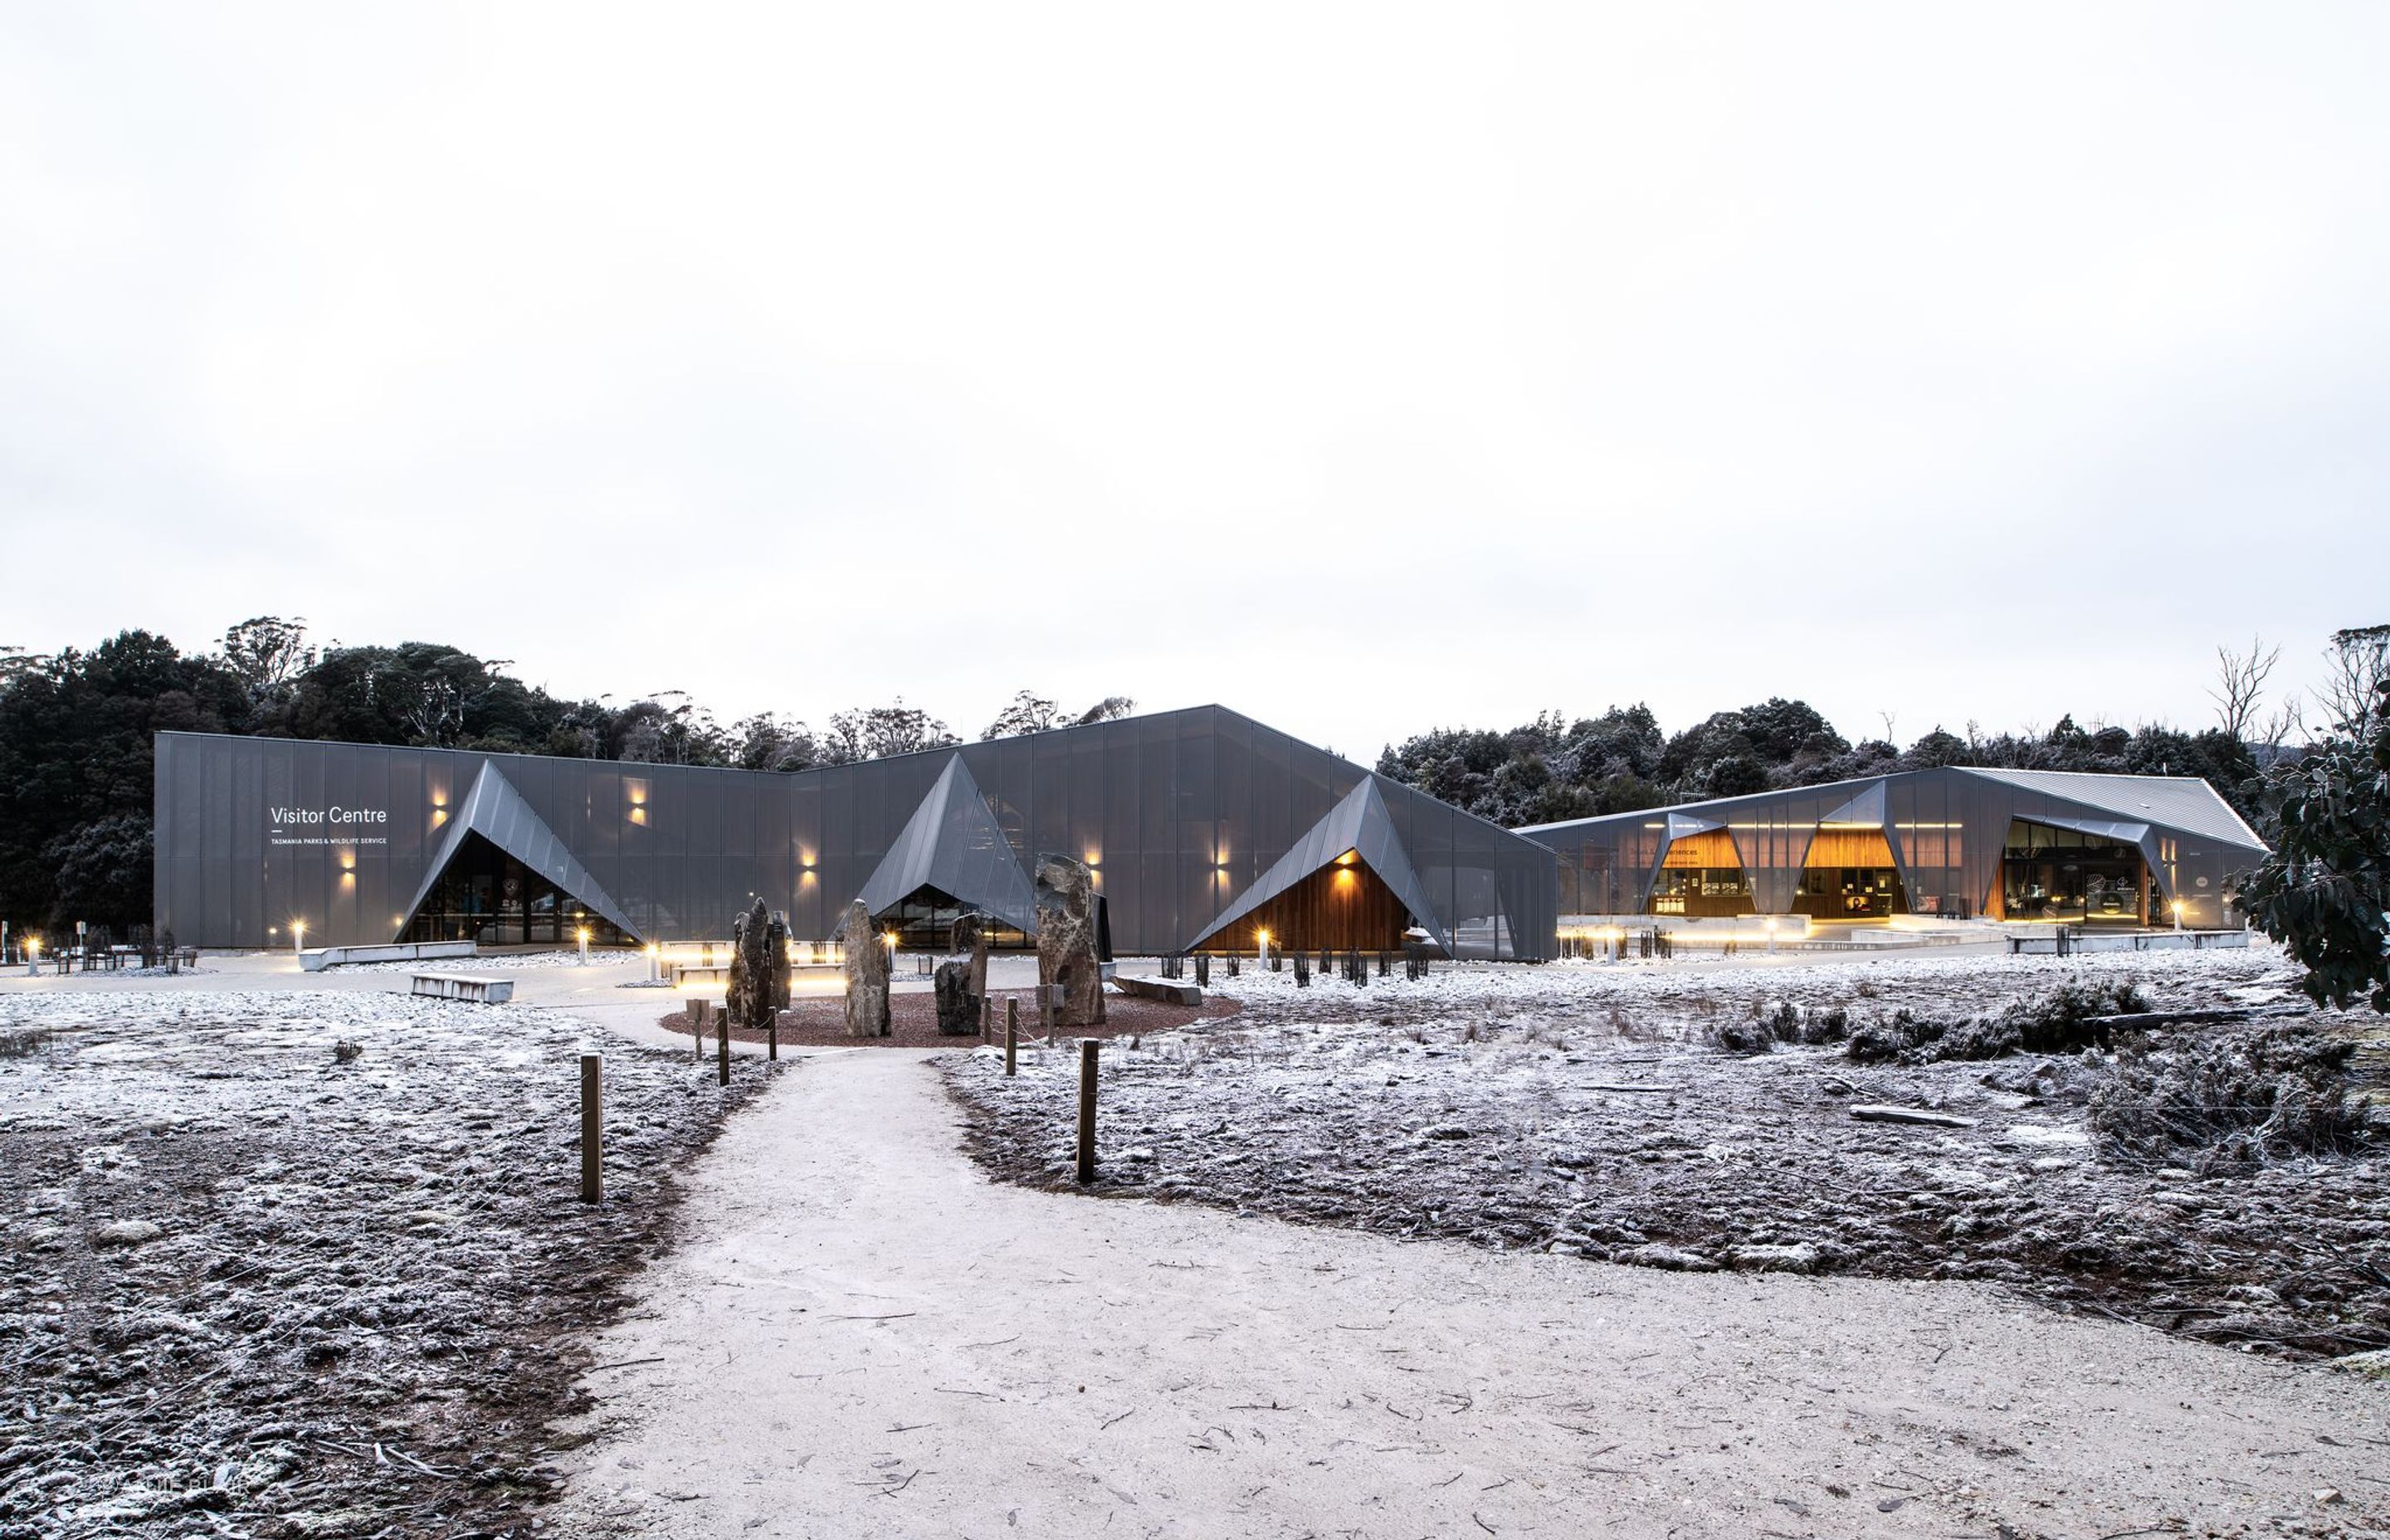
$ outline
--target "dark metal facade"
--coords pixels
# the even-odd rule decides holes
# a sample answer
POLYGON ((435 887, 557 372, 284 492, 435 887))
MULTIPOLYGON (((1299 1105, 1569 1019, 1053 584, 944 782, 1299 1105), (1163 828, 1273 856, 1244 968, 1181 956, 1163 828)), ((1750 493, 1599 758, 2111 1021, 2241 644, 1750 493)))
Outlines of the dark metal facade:
POLYGON ((862 892, 957 757, 1023 869, 1049 851, 1091 862, 1119 951, 1149 954, 1184 949, 1364 779, 1374 781, 1437 928, 1462 954, 1546 959, 1557 951, 1557 878, 1550 850, 1223 708, 1209 706, 793 774, 169 733, 157 738, 155 918, 192 945, 260 946, 285 941, 294 918, 322 943, 386 942, 399 930, 483 766, 492 765, 643 941, 724 939, 752 892, 788 913, 796 936, 827 938, 844 905, 862 892))
POLYGON ((2194 778, 2088 775, 1947 767, 1530 828, 1517 832, 1555 851, 1560 858, 1560 908, 1564 915, 1613 916, 1644 913, 1672 843, 1722 828, 1729 834, 1751 889, 1748 913, 1792 914, 1813 840, 1821 828, 1881 828, 1898 871, 1909 911, 1958 918, 2002 918, 2002 862, 2017 822, 2080 832, 2138 850, 2162 901, 2180 904, 2185 925, 2231 926, 2241 921, 2227 901, 2234 878, 2264 856, 2265 844, 2205 782, 2194 778))

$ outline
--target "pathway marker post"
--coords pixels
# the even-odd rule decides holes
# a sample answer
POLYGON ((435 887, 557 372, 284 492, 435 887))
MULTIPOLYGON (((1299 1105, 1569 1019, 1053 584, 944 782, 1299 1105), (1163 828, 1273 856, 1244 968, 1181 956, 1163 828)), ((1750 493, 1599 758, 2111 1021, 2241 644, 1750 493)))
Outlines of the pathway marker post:
POLYGON ((585 1052, 580 1058, 581 1162, 581 1201, 595 1204, 602 1200, 602 1055, 585 1052))
POLYGON ((1083 1185, 1092 1184, 1096 1178, 1097 1075, 1100 1043, 1095 1039, 1082 1039, 1080 1046, 1080 1077, 1076 1162, 1077 1181, 1083 1185))

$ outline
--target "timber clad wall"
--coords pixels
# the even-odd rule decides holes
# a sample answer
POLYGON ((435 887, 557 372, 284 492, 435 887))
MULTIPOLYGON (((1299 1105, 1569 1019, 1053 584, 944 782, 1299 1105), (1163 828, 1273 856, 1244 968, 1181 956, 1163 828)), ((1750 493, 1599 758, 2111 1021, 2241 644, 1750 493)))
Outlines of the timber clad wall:
MULTIPOLYGON (((1208 925, 1369 772, 1223 708, 1211 706, 795 774, 168 733, 157 738, 156 920, 193 945, 255 947, 283 940, 294 917, 323 944, 389 941, 401 925, 458 804, 484 764, 493 764, 624 913, 643 940, 723 939, 752 892, 789 913, 797 937, 827 938, 953 756, 959 752, 1024 870, 1047 851, 1091 861, 1108 903, 1114 945, 1125 954, 1176 951, 1208 925), (312 821, 275 823, 275 809, 312 821)), ((1510 956, 1544 959, 1556 951, 1557 873, 1550 851, 1393 781, 1375 778, 1439 921, 1457 936, 1506 936, 1510 956)))

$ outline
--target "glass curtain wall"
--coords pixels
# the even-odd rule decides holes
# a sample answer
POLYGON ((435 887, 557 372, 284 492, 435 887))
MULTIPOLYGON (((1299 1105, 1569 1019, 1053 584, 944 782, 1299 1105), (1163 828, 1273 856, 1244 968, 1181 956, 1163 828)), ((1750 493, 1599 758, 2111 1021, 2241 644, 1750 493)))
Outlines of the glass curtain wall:
POLYGON ((1821 920, 1874 920, 1908 911, 1906 896, 1887 838, 1881 828, 1855 828, 1820 827, 1809 847, 1793 911, 1821 920))
POLYGON ((2148 869, 2137 846, 2098 836, 2018 819, 2011 822, 2007 835, 2002 871, 2002 903, 2006 918, 2087 924, 2147 924, 2149 910, 2148 869))
MULTIPOLYGON (((896 930, 899 950, 943 953, 950 949, 954 926, 969 906, 933 887, 924 886, 873 918, 881 930, 896 930)), ((988 917, 991 950, 1021 950, 1033 944, 1024 932, 988 917)))
POLYGON ((1714 829, 1682 837, 1670 843, 1651 894, 1649 913, 1690 918, 1725 918, 1752 913, 1752 886, 1733 840, 1726 829, 1714 829))
POLYGON ((477 834, 468 839, 407 926, 404 939, 412 942, 472 941, 483 945, 572 944, 585 927, 593 945, 620 946, 630 943, 611 923, 587 910, 580 902, 477 834))

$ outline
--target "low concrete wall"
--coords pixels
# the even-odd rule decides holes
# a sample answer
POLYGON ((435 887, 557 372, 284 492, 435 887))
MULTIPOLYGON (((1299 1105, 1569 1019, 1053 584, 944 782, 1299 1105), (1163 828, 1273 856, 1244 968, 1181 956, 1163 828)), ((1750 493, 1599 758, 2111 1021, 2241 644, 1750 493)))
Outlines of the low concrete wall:
POLYGON ((469 941, 340 946, 303 951, 301 955, 302 969, 312 972, 347 964, 472 957, 477 955, 476 944, 469 941))
MULTIPOLYGON (((2069 953, 2091 953, 2247 948, 2251 943, 2250 933, 2244 930, 2216 931, 2191 930, 2112 933, 2076 932, 2066 944, 2069 953)), ((2058 955, 2060 945, 2056 936, 2011 936, 2011 953, 2021 955, 2058 955)))

